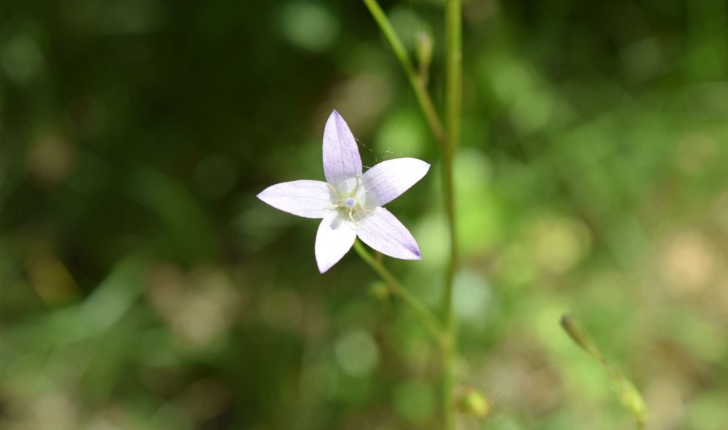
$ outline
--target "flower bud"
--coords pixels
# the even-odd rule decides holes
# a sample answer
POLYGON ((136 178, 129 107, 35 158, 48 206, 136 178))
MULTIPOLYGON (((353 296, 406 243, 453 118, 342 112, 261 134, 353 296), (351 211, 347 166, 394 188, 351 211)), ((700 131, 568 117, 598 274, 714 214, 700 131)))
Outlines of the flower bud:
POLYGON ((433 52, 433 40, 429 34, 425 31, 419 31, 417 39, 417 44, 416 53, 419 65, 419 76, 421 85, 426 86, 429 79, 429 70, 433 52))
POLYGON ((429 34, 425 31, 419 31, 417 38, 417 46, 416 51, 418 60, 420 65, 424 65, 429 66, 432 58, 433 48, 433 40, 429 34))
POLYGON ((463 386, 458 389, 459 393, 457 395, 456 405, 458 412, 468 416, 473 416, 479 418, 485 418, 490 410, 490 406, 486 398, 475 387, 463 386))
POLYGON ((385 283, 381 282, 375 282, 370 286, 369 292, 372 296, 378 300, 384 301, 390 298, 391 293, 390 290, 385 283))
POLYGON ((581 323, 576 319, 570 315, 567 314, 562 316, 561 321, 561 325, 565 331, 575 343, 592 356, 598 360, 603 360, 598 348, 589 335, 581 323))

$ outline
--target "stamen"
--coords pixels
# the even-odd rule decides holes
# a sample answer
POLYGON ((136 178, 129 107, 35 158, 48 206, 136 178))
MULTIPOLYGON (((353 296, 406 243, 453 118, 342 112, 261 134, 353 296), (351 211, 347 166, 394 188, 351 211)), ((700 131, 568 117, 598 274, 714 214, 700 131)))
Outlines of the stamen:
POLYGON ((360 182, 359 181, 359 176, 357 173, 356 178, 356 184, 354 189, 352 193, 350 193, 355 195, 359 187, 360 182))
POLYGON ((339 192, 334 186, 328 183, 326 184, 338 195, 340 199, 343 199, 342 195, 339 192))

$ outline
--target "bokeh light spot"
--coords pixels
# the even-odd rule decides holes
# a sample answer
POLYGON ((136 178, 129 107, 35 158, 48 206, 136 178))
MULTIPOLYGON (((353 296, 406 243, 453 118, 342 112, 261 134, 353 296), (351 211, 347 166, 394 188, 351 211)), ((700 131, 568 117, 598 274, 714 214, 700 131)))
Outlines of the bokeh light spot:
POLYGON ((344 335, 338 339, 335 345, 335 351, 336 361, 344 372, 351 376, 365 376, 371 373, 377 365, 379 360, 379 349, 373 338, 367 333, 363 331, 354 331, 344 335))
POLYGON ((420 381, 408 381, 397 386, 394 393, 394 408, 397 415, 406 420, 417 423, 424 422, 430 419, 434 413, 436 398, 433 388, 429 385, 420 381))
POLYGON ((485 279, 476 273, 469 271, 462 271, 456 276, 453 303, 454 310, 457 316, 463 323, 473 325, 481 325, 488 320, 486 313, 491 302, 492 298, 491 290, 485 279))
POLYGON ((282 30, 289 42, 303 49, 315 52, 320 52, 325 50, 332 46, 339 34, 340 26, 336 19, 329 10, 319 5, 311 3, 294 3, 289 5, 284 9, 282 17, 282 30))
POLYGON ((43 55, 37 43, 29 36, 22 34, 18 34, 10 39, 3 48, 2 53, 2 63, 6 71, 10 78, 18 83, 25 83, 39 76, 44 68, 44 62, 43 55))
POLYGON ((388 117, 384 123, 380 128, 375 141, 375 155, 380 159, 395 158, 399 158, 404 156, 417 158, 422 156, 426 143, 430 141, 429 133, 421 119, 421 113, 414 111, 409 110, 396 113, 388 117))

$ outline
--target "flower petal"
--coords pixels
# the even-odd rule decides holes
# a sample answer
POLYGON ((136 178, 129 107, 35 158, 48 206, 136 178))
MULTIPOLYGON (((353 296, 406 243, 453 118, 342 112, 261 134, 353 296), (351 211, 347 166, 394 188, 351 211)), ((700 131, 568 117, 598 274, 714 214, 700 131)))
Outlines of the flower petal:
POLYGON ((323 143, 323 160, 325 177, 330 184, 337 186, 342 182, 348 179, 362 174, 362 164, 356 141, 344 119, 340 116, 338 112, 333 111, 328 120, 325 127, 323 143))
POLYGON ((256 196, 266 203, 280 210, 303 217, 310 218, 323 218, 332 211, 325 209, 331 205, 331 190, 328 184, 322 181, 304 180, 288 182, 272 185, 256 196))
POLYGON ((421 179, 428 172, 430 165, 423 161, 412 158, 402 158, 385 161, 376 165, 364 173, 362 184, 367 193, 366 202, 366 207, 371 209, 385 204, 391 201, 403 193, 421 179))
POLYGON ((335 264, 347 253, 354 243, 356 236, 356 231, 354 226, 345 221, 343 217, 337 212, 332 212, 323 219, 318 229, 315 245, 315 252, 317 263, 320 273, 324 273, 335 264))
POLYGON ((401 259, 412 260, 421 260, 421 255, 420 250, 414 238, 404 225, 393 215, 386 209, 379 207, 374 210, 374 213, 357 222, 358 227, 357 234, 361 240, 372 248, 388 256, 401 259))

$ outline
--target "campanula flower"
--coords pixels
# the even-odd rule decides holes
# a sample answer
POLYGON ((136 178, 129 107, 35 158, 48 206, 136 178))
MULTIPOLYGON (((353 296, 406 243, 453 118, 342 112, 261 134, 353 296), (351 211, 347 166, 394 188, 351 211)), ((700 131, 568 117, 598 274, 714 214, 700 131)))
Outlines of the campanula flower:
POLYGON ((262 201, 280 210, 303 217, 321 219, 315 243, 315 253, 319 272, 324 273, 335 264, 350 250, 357 236, 370 247, 390 257, 411 260, 420 260, 421 256, 418 244, 404 225, 383 206, 400 195, 420 180, 429 170, 429 164, 415 158, 403 158, 384 161, 363 172, 357 144, 347 124, 337 111, 333 111, 325 126, 323 142, 323 165, 326 182, 311 180, 300 180, 273 185, 257 195, 262 201))

